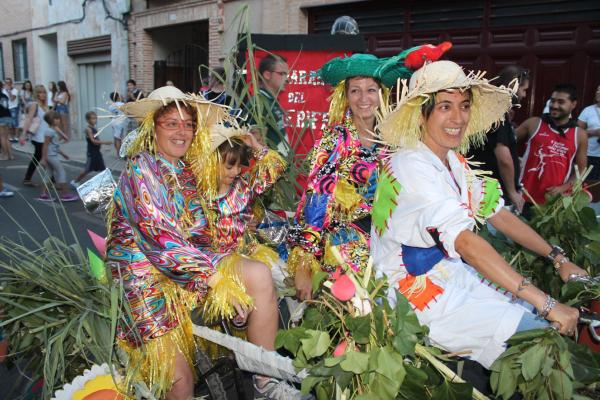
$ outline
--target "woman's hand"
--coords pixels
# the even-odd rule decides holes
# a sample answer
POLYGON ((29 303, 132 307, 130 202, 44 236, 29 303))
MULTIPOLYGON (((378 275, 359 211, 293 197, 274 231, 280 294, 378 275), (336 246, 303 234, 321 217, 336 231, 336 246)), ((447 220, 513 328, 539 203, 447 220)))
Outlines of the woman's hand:
POLYGON ((300 265, 296 271, 295 280, 296 296, 300 301, 308 300, 312 300, 312 275, 310 269, 300 265))
POLYGON ((579 316, 579 312, 576 308, 570 307, 560 303, 557 303, 552 309, 548 315, 546 320, 556 323, 558 329, 561 334, 571 336, 574 334, 577 326, 579 316))
POLYGON ((558 272, 562 280, 566 283, 571 275, 575 274, 576 275, 581 275, 586 276, 588 275, 587 271, 586 271, 570 261, 569 261, 561 265, 558 272))
POLYGON ((239 326, 244 325, 246 322, 249 315, 252 310, 251 307, 245 307, 241 305, 236 301, 234 301, 233 304, 237 314, 234 318, 235 324, 239 326))
POLYGON ((254 150, 257 151, 261 150, 264 146, 260 143, 254 134, 250 133, 249 133, 243 137, 242 140, 249 146, 254 150))

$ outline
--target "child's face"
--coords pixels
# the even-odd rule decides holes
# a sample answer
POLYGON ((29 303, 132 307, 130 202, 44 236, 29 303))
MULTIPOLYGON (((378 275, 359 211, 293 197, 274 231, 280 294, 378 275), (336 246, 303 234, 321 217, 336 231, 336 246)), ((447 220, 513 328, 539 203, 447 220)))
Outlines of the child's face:
POLYGON ((61 118, 59 117, 53 119, 52 127, 59 127, 61 124, 61 118))
POLYGON ((227 159, 222 161, 221 165, 220 178, 220 184, 222 187, 226 186, 228 187, 232 185, 234 181, 239 175, 242 168, 239 159, 232 163, 233 160, 227 159))
POLYGON ((93 126, 95 126, 97 122, 97 116, 95 115, 91 115, 88 119, 88 123, 93 126))

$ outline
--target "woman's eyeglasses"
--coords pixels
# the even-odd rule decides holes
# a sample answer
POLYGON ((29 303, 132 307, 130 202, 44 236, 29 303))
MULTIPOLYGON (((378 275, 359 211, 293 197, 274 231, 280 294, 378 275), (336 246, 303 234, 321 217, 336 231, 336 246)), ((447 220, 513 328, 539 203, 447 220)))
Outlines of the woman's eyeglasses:
POLYGON ((187 121, 171 119, 165 120, 160 120, 156 123, 163 128, 172 131, 180 129, 186 131, 194 131, 196 128, 196 124, 192 121, 187 121))

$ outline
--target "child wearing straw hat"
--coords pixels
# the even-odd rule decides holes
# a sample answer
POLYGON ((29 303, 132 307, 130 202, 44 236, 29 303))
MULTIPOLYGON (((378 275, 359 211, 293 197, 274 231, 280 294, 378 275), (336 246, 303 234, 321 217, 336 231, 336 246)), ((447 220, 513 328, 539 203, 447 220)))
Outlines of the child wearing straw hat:
POLYGON ((257 227, 252 222, 254 218, 253 206, 257 197, 269 190, 281 176, 286 167, 286 162, 277 152, 259 143, 254 135, 238 128, 216 125, 211 128, 211 159, 206 168, 205 179, 200 181, 199 185, 203 194, 202 204, 206 217, 206 224, 200 229, 210 240, 211 251, 224 252, 235 251, 260 261, 271 267, 274 278, 279 287, 283 283, 284 265, 275 251, 269 247, 258 243, 252 232, 257 227), (249 165, 251 159, 256 162, 247 172, 242 174, 242 168, 249 165), (217 171, 211 174, 212 169, 217 171), (216 168, 208 166, 213 164, 216 168))
POLYGON ((512 89, 493 86, 480 74, 466 74, 455 62, 437 61, 426 65, 414 73, 408 85, 404 82, 398 104, 379 124, 382 139, 394 152, 381 170, 373 207, 371 249, 375 268, 389 279, 390 287, 389 299, 394 302, 397 290, 411 303, 420 322, 429 327, 429 336, 433 343, 448 351, 462 353, 488 368, 505 349, 505 341, 517 331, 548 327, 551 321, 562 334, 572 335, 576 327, 578 311, 557 302, 515 271, 488 243, 473 232, 477 223, 488 220, 502 233, 537 254, 550 258, 565 282, 571 274, 586 274, 583 270, 570 262, 564 252, 550 245, 529 227, 504 208, 499 182, 471 169, 460 151, 466 151, 471 144, 482 141, 492 125, 501 120, 511 106, 512 89))

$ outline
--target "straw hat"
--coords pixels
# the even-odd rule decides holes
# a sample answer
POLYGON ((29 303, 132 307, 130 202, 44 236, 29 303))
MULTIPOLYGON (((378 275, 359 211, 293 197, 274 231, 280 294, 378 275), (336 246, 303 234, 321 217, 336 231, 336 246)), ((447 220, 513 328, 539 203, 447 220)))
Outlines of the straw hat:
POLYGON ((195 94, 185 94, 179 89, 173 86, 165 86, 154 90, 150 93, 148 97, 133 102, 127 103, 120 107, 120 110, 124 112, 128 117, 139 119, 143 119, 160 108, 168 105, 173 102, 180 104, 194 104, 197 108, 198 112, 203 116, 209 126, 217 122, 219 118, 218 114, 225 112, 229 107, 207 101, 203 96, 195 94), (214 112, 215 115, 211 117, 214 112))
POLYGON ((245 136, 249 133, 247 130, 236 127, 228 127, 221 124, 214 124, 210 129, 210 153, 214 152, 220 145, 226 141, 230 142, 234 138, 240 138, 245 136))
POLYGON ((471 90, 472 96, 470 118, 459 151, 466 152, 471 144, 484 142, 486 134, 493 125, 503 120, 512 105, 512 97, 517 88, 517 83, 513 87, 495 86, 484 78, 485 72, 470 72, 466 74, 460 66, 451 61, 437 61, 425 65, 413 74, 408 85, 403 81, 403 86, 396 105, 393 109, 382 113, 379 129, 382 142, 393 147, 414 146, 422 137, 421 127, 422 123, 421 110, 422 105, 429 100, 430 96, 442 90, 471 90))

